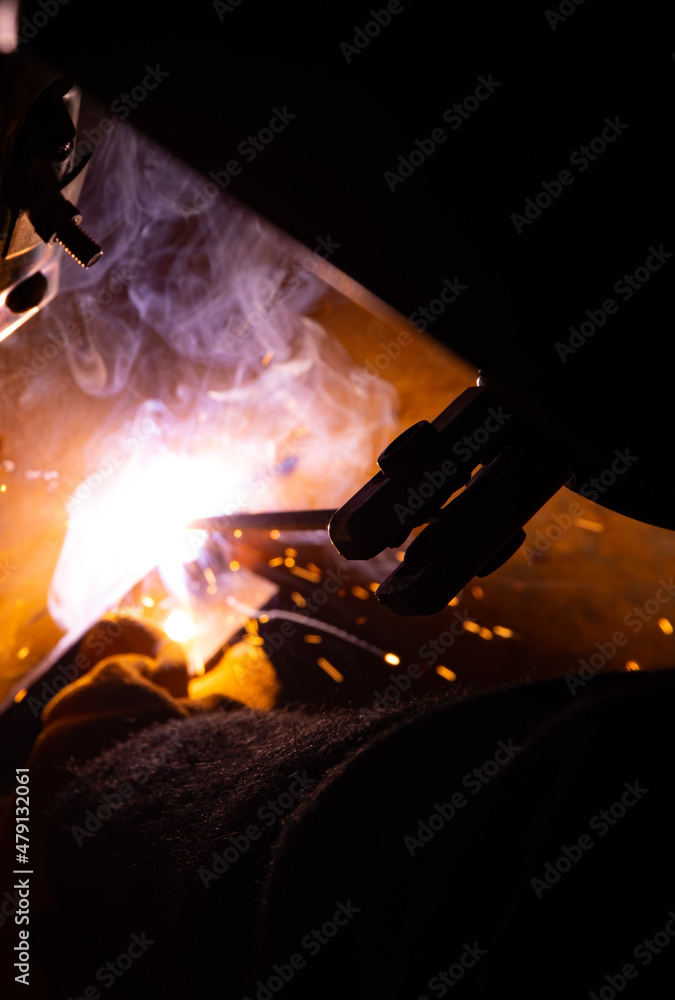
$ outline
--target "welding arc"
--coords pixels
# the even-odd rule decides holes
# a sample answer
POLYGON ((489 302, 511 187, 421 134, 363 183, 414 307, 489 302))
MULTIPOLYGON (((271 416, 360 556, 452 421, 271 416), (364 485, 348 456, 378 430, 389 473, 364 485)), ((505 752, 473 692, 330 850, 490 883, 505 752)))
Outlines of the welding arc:
POLYGON ((290 531, 306 531, 327 529, 335 510, 316 510, 245 513, 198 519, 188 524, 187 528, 216 532, 223 532, 248 529, 290 531))

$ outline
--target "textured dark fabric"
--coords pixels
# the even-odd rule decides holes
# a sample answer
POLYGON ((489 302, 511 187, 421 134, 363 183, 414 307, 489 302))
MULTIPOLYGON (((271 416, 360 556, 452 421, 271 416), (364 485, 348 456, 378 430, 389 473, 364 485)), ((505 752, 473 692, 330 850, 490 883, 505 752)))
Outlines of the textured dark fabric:
POLYGON ((92 976, 108 959, 126 951, 134 932, 155 942, 103 996, 256 998, 283 997, 417 998, 422 997, 583 996, 663 997, 675 963, 675 941, 664 928, 674 907, 672 711, 675 671, 598 676, 573 697, 564 679, 507 689, 463 701, 411 703, 390 714, 227 711, 152 726, 79 770, 54 814, 49 841, 49 876, 61 914, 91 955, 92 976), (88 809, 94 811, 125 782, 133 790, 90 837, 81 834, 88 809), (212 876, 215 859, 254 823, 262 833, 217 878, 212 876), (166 757, 142 783, 140 777, 157 747, 166 757), (659 933, 662 946, 636 946, 659 933), (269 819, 269 799, 283 815, 269 819), (298 793, 297 773, 304 776, 305 792, 298 793), (635 980, 621 973, 628 964, 635 980))

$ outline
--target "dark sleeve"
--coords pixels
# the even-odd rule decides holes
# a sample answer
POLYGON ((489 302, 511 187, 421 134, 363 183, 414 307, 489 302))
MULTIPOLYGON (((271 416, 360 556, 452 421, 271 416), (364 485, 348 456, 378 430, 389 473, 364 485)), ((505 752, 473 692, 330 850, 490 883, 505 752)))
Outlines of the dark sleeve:
POLYGON ((283 987, 283 998, 327 996, 412 998, 437 996, 502 997, 505 982, 518 983, 519 996, 586 996, 631 962, 645 990, 668 971, 668 951, 648 961, 633 954, 641 940, 664 928, 675 901, 670 858, 670 703, 673 673, 600 675, 574 697, 564 680, 545 681, 457 702, 433 702, 393 715, 370 713, 224 713, 156 726, 104 755, 79 774, 55 813, 50 836, 50 880, 58 906, 91 957, 93 972, 128 947, 133 933, 153 942, 105 996, 217 996, 263 1000, 283 987))

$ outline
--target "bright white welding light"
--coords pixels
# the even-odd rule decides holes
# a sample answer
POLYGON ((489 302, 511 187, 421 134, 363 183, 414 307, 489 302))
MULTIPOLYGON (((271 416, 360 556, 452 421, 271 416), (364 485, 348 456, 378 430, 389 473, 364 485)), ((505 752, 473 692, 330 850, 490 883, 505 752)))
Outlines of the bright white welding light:
POLYGON ((0 0, 0 53, 5 54, 11 54, 17 48, 19 37, 18 33, 19 23, 19 4, 18 0, 0 0))
POLYGON ((92 620, 121 599, 136 582, 158 567, 165 586, 184 605, 188 597, 183 564, 197 560, 208 537, 205 532, 184 529, 191 520, 207 516, 233 502, 245 471, 233 461, 227 463, 213 453, 199 455, 170 453, 157 434, 149 432, 108 480, 94 473, 77 488, 70 498, 68 531, 50 587, 49 610, 55 622, 67 632, 84 619, 92 620))
POLYGON ((164 626, 164 629, 168 637, 178 642, 187 642, 195 636, 196 632, 196 625, 192 618, 183 610, 177 609, 169 614, 164 626))

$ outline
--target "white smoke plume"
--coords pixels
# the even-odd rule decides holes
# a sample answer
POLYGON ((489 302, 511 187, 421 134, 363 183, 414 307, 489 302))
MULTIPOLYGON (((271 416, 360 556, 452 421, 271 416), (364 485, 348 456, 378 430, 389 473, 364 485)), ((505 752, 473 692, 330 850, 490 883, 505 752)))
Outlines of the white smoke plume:
POLYGON ((185 551, 185 523, 194 517, 249 510, 333 507, 345 501, 371 472, 373 460, 394 433, 395 390, 384 380, 354 380, 355 365, 340 344, 307 314, 327 288, 307 264, 299 266, 288 254, 288 245, 272 227, 227 196, 194 199, 206 182, 172 156, 126 125, 118 124, 94 154, 80 204, 88 229, 104 247, 104 256, 89 270, 64 261, 60 294, 48 312, 53 339, 64 344, 73 378, 82 392, 115 403, 101 426, 90 429, 87 457, 89 472, 68 499, 69 528, 50 587, 49 611, 66 631, 104 611, 157 564, 174 586, 185 551))

